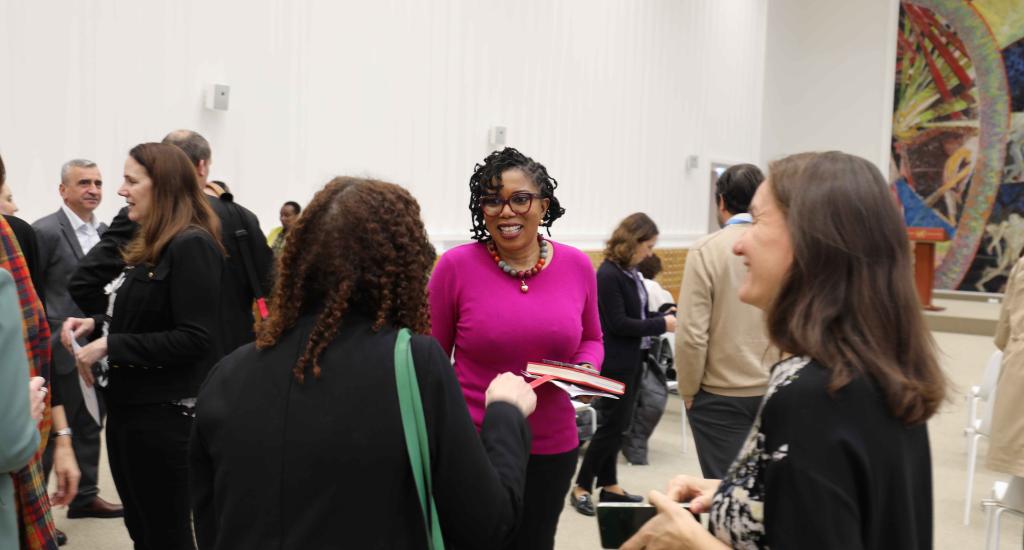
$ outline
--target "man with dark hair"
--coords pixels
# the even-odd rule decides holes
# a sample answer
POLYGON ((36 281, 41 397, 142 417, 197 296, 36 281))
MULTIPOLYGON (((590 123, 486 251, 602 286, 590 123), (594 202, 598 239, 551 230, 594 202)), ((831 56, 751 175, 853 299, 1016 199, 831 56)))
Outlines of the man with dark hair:
POLYGON ((719 230, 697 241, 687 254, 678 303, 675 358, 680 393, 688 413, 703 477, 720 480, 739 451, 750 429, 767 386, 769 364, 779 355, 770 351, 761 311, 739 301, 738 290, 746 271, 741 258, 732 253, 733 246, 751 222, 751 215, 747 212, 754 193, 765 177, 755 165, 743 164, 729 167, 716 182, 719 230))
POLYGON ((63 404, 63 412, 54 411, 65 416, 70 429, 62 436, 51 437, 44 456, 44 469, 48 475, 52 465, 61 477, 63 456, 73 449, 81 474, 77 495, 69 506, 68 518, 94 517, 111 518, 124 516, 122 506, 110 503, 100 497, 97 483, 100 452, 100 433, 105 411, 102 399, 94 389, 81 387, 74 357, 61 344, 61 327, 68 317, 81 317, 82 313, 68 294, 68 282, 79 261, 99 240, 106 227, 94 214, 102 199, 103 182, 100 170, 94 162, 83 159, 73 159, 62 166, 60 183, 58 188, 62 201, 61 209, 34 222, 32 226, 37 237, 40 262, 44 281, 40 297, 44 302, 51 333, 51 385, 63 404))
MULTIPOLYGON (((251 211, 233 202, 233 196, 219 185, 208 180, 213 156, 208 142, 202 135, 190 130, 174 130, 163 139, 163 143, 179 146, 194 163, 199 182, 221 224, 221 241, 227 252, 226 265, 221 298, 222 314, 222 344, 225 352, 229 352, 244 344, 254 340, 253 301, 269 292, 272 273, 273 256, 265 240, 257 218, 251 211)), ((119 251, 131 240, 138 226, 127 219, 127 210, 122 208, 99 244, 84 259, 69 286, 71 295, 87 315, 103 314, 106 307, 106 297, 102 289, 125 267, 119 251)))

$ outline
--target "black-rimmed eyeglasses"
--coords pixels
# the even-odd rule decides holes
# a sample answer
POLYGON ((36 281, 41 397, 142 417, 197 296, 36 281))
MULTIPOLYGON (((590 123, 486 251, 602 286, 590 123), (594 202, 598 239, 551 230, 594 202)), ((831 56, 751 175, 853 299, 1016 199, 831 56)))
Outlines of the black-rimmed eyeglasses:
POLYGON ((480 198, 480 206, 485 215, 494 216, 499 215, 507 204, 513 213, 521 215, 529 212, 534 198, 541 198, 541 195, 527 192, 518 192, 510 195, 508 199, 503 199, 495 195, 488 195, 480 198))

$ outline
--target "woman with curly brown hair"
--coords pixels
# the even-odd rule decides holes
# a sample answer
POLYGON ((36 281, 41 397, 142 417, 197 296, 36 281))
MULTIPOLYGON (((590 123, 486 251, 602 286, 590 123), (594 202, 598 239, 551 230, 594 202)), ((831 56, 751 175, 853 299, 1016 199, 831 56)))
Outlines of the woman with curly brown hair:
MULTIPOLYGON (((430 282, 432 332, 448 355, 454 354, 454 366, 473 419, 479 426, 483 419, 486 383, 498 373, 522 373, 528 361, 552 360, 600 367, 603 357, 595 275, 587 256, 577 249, 541 237, 539 227, 548 227, 564 213, 554 193, 557 183, 544 166, 511 147, 491 153, 470 177, 470 208, 475 242, 448 250, 438 263, 430 282)), ((511 547, 533 550, 553 549, 558 519, 577 459, 578 436, 574 409, 566 393, 549 383, 537 387, 537 411, 529 420, 534 438, 527 474, 523 525, 511 547)))
POLYGON ((239 348, 214 367, 199 398, 191 452, 191 490, 199 548, 424 548, 425 523, 404 442, 395 370, 396 339, 401 327, 412 329, 411 351, 427 427, 433 490, 441 532, 450 546, 476 548, 502 543, 518 524, 530 437, 525 418, 534 409, 535 396, 524 380, 512 375, 493 377, 488 387, 483 431, 476 434, 446 354, 430 336, 426 286, 435 255, 421 220, 419 205, 406 190, 389 182, 337 177, 318 193, 289 232, 272 296, 270 316, 257 328, 257 342, 239 348))

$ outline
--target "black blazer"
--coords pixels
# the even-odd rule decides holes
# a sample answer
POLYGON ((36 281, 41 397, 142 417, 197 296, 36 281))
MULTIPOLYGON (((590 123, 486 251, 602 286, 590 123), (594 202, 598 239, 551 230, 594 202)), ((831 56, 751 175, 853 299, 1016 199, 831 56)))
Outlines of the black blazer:
POLYGON ((641 303, 636 281, 610 260, 605 260, 599 267, 597 273, 598 301, 601 325, 604 336, 605 357, 602 368, 603 375, 622 380, 630 380, 629 376, 640 366, 642 357, 640 347, 643 336, 657 336, 666 332, 666 322, 661 313, 647 313, 647 319, 641 319, 641 303))
MULTIPOLYGON (((223 354, 219 339, 220 321, 219 300, 224 259, 213 238, 203 230, 190 228, 175 236, 166 247, 156 265, 127 266, 124 271, 126 278, 117 292, 107 340, 109 372, 109 385, 106 389, 106 397, 110 403, 158 403, 196 396, 209 369, 223 354)), ((95 337, 101 333, 98 322, 95 337)))
MULTIPOLYGON (((190 447, 190 492, 200 550, 245 548, 251 550, 305 548, 425 548, 425 530, 405 445, 394 374, 395 328, 372 331, 370 318, 347 312, 338 333, 320 356, 321 376, 316 379, 308 368, 304 384, 296 381, 291 371, 305 346, 315 318, 306 314, 271 348, 258 351, 252 343, 240 348, 215 366, 199 395, 190 447)), ((441 529, 450 548, 502 548, 520 519, 530 440, 529 428, 517 407, 499 402, 487 408, 480 434, 475 430, 449 358, 435 339, 415 334, 410 342, 428 433, 434 493, 441 529)))

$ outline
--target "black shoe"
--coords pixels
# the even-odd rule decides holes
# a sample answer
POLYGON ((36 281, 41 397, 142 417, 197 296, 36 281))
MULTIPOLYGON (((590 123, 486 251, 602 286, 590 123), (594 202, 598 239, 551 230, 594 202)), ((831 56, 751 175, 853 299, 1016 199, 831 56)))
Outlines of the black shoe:
POLYGON ((600 502, 611 502, 634 503, 639 503, 644 501, 643 496, 633 495, 624 491, 624 494, 619 494, 602 489, 600 493, 600 502))
POLYGON ((586 493, 579 497, 576 497, 574 493, 570 493, 569 500, 570 505, 578 512, 587 516, 595 516, 595 512, 591 494, 590 493, 586 493))
POLYGON ((63 546, 67 544, 68 540, 67 535, 62 531, 56 528, 55 539, 58 546, 63 546))

